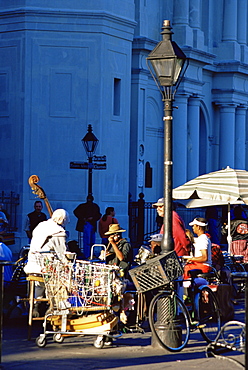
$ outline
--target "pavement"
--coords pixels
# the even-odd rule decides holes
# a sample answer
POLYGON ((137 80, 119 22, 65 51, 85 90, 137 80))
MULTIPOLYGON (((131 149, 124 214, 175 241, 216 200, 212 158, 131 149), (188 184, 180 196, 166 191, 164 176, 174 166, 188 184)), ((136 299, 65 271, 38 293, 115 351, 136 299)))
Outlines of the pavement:
MULTIPOLYGON (((64 342, 60 344, 52 341, 52 337, 48 337, 48 343, 43 349, 36 346, 35 339, 42 331, 42 324, 39 320, 34 323, 31 341, 27 341, 27 317, 23 315, 7 320, 3 322, 3 334, 1 364, 0 368, 7 370, 46 370, 61 369, 74 370, 81 369, 92 370, 109 369, 124 370, 135 369, 139 370, 164 369, 201 369, 208 370, 212 369, 225 370, 233 370, 245 367, 238 364, 237 361, 244 365, 245 360, 244 354, 232 352, 224 355, 222 359, 212 357, 207 359, 205 352, 207 344, 202 338, 198 331, 191 333, 190 339, 188 345, 181 352, 175 353, 168 352, 154 344, 152 340, 148 325, 145 325, 146 329, 144 334, 136 332, 134 333, 127 332, 114 341, 112 347, 104 347, 100 349, 95 348, 93 344, 95 337, 86 335, 82 337, 78 336, 65 338, 64 342)), ((244 299, 240 299, 235 307, 235 319, 244 322, 245 318, 244 299)))

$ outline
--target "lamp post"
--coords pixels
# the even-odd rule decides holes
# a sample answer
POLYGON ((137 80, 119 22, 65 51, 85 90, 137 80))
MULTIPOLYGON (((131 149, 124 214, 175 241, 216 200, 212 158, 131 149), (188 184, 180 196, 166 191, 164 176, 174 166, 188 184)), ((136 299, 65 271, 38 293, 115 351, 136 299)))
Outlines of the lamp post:
POLYGON ((187 67, 185 63, 186 57, 180 48, 171 39, 172 32, 169 20, 164 20, 161 35, 162 33, 163 38, 147 57, 147 65, 157 86, 161 93, 164 106, 164 115, 163 119, 164 123, 164 186, 163 190, 164 196, 164 219, 163 217, 164 233, 161 245, 161 254, 165 254, 174 250, 174 244, 172 234, 172 167, 173 163, 172 158, 172 102, 173 102, 176 90, 187 67))
POLYGON ((88 195, 92 195, 92 183, 93 163, 93 156, 95 152, 97 145, 99 141, 93 133, 92 131, 92 127, 89 123, 88 128, 88 130, 86 134, 82 140, 81 140, 83 144, 85 150, 88 157, 88 195))
MULTIPOLYGON (((177 87, 187 67, 185 63, 186 57, 176 43, 171 40, 172 31, 169 20, 164 20, 161 34, 163 38, 147 57, 147 64, 150 71, 162 96, 162 100, 164 104, 164 115, 163 119, 164 125, 164 185, 163 189, 164 197, 164 215, 163 222, 164 232, 161 244, 161 254, 165 256, 174 250, 174 246, 172 230, 172 168, 173 164, 172 157, 172 112, 173 108, 172 105, 177 87)), ((168 299, 164 298, 159 301, 157 307, 157 326, 156 330, 163 342, 170 342, 170 345, 177 347, 181 337, 180 335, 182 328, 176 324, 169 326, 164 319, 164 314, 167 310, 168 304, 168 299)), ((160 346, 154 335, 152 335, 152 346, 160 346)))

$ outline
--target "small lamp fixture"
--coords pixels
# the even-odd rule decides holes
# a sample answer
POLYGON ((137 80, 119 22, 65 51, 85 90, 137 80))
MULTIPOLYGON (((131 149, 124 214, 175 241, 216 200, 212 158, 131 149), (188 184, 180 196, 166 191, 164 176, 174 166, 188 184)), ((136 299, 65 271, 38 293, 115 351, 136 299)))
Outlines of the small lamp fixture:
POLYGON ((88 131, 87 133, 82 140, 81 140, 85 149, 86 153, 89 158, 92 158, 97 146, 99 141, 93 133, 92 131, 92 127, 89 123, 88 127, 88 131))
POLYGON ((148 67, 157 85, 165 87, 174 86, 179 83, 179 79, 181 74, 186 60, 187 60, 186 56, 183 52, 174 41, 171 40, 171 35, 174 33, 171 31, 170 20, 164 20, 161 35, 163 36, 163 40, 159 42, 156 46, 147 57, 147 61, 151 63, 152 69, 150 67, 148 63, 148 67))

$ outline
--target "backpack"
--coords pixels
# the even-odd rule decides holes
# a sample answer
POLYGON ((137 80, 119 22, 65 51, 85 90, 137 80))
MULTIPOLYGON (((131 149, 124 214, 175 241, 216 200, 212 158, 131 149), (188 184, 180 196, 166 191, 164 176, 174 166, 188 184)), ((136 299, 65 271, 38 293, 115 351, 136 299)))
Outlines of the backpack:
POLYGON ((232 300, 232 289, 233 289, 231 285, 227 284, 222 284, 218 285, 210 285, 211 290, 213 291, 217 299, 218 305, 219 308, 222 321, 229 321, 234 319, 234 308, 232 300))

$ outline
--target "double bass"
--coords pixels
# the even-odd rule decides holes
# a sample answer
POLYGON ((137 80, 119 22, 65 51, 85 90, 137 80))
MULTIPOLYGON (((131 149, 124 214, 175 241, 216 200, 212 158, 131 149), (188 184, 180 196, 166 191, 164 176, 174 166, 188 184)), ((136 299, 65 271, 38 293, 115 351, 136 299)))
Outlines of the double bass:
POLYGON ((50 217, 52 216, 53 212, 52 208, 49 202, 44 190, 37 184, 40 180, 38 176, 36 175, 31 175, 28 180, 28 182, 31 188, 33 193, 37 195, 40 199, 44 200, 46 206, 50 217))

